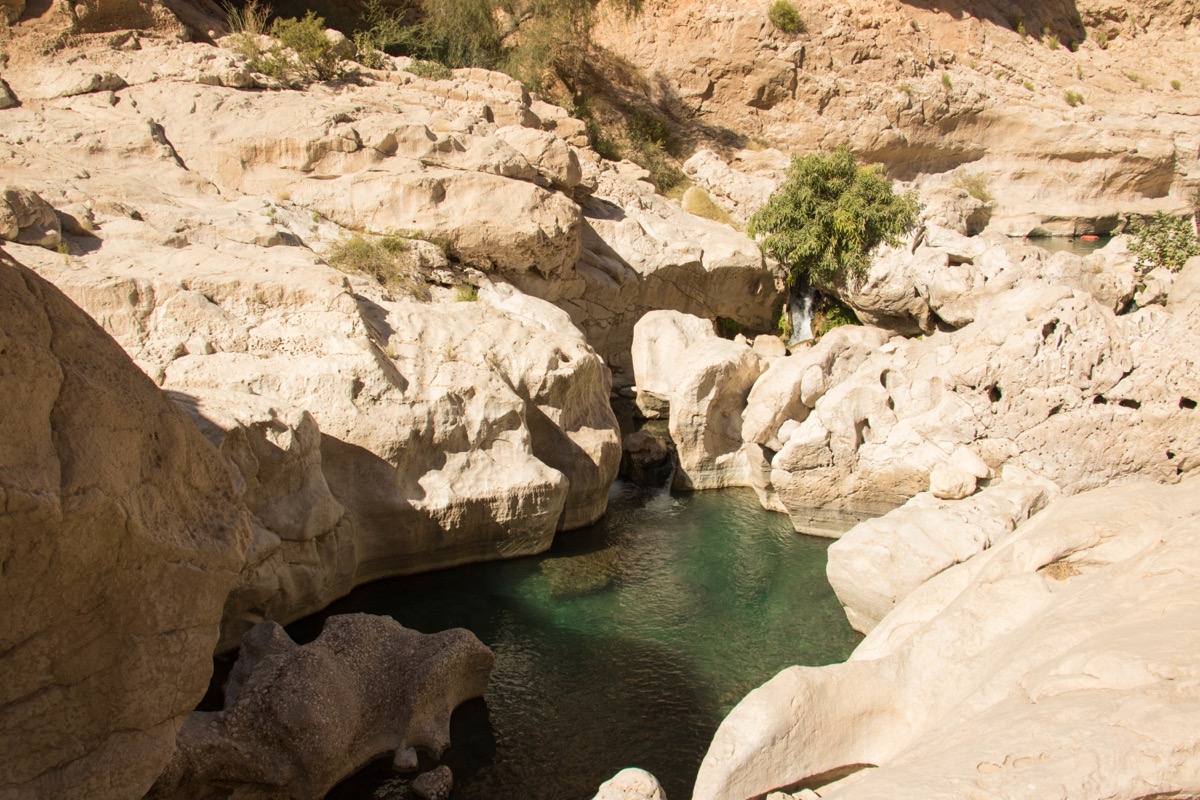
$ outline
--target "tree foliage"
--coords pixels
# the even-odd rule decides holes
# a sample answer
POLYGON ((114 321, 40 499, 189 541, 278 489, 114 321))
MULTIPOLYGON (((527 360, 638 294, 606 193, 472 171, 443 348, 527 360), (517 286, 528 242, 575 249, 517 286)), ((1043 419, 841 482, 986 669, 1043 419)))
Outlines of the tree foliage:
POLYGON ((1131 223, 1131 236, 1130 251, 1137 257, 1139 264, 1148 269, 1163 267, 1173 271, 1181 269, 1189 258, 1200 254, 1200 242, 1197 238, 1194 222, 1185 217, 1172 216, 1159 211, 1151 218, 1134 218, 1131 223))
POLYGON ((787 171, 786 180, 749 222, 748 233, 761 238, 763 250, 789 268, 789 286, 804 278, 819 286, 833 287, 859 281, 868 273, 870 254, 879 244, 899 245, 902 237, 914 227, 920 208, 914 192, 897 196, 878 167, 860 167, 851 151, 843 146, 835 151, 795 158, 787 171))
MULTIPOLYGON (((576 75, 585 56, 596 12, 601 0, 419 0, 414 18, 406 22, 402 33, 385 48, 396 53, 439 62, 453 68, 472 66, 504 70, 536 89, 548 69, 576 75)), ((642 0, 606 0, 626 13, 640 12, 642 0)))

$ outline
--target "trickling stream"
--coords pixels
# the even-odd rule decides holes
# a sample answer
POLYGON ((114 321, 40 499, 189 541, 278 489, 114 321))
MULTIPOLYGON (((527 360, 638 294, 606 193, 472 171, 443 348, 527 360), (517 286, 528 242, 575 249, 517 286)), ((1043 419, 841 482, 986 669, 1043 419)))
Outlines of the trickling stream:
MULTIPOLYGON (((824 574, 828 540, 796 535, 786 516, 763 511, 749 490, 724 490, 679 495, 617 483, 605 519, 590 528, 561 535, 552 551, 542 556, 464 567, 366 585, 328 609, 288 628, 298 642, 313 639, 327 615, 352 612, 387 613, 409 627, 428 632, 459 626, 468 628, 495 651, 496 665, 485 701, 465 704, 452 721, 453 746, 443 759, 454 771, 456 800, 569 800, 591 798, 599 784, 626 766, 640 766, 657 775, 671 800, 687 800, 700 762, 720 721, 745 693, 790 664, 819 665, 844 660, 861 638, 850 628, 824 574)), ((390 760, 369 766, 330 793, 339 800, 407 797, 407 778, 390 773, 390 760)))

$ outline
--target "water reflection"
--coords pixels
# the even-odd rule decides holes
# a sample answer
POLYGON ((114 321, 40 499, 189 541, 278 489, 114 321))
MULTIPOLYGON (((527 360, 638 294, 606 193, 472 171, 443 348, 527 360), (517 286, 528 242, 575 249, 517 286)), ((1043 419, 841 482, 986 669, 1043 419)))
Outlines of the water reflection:
MULTIPOLYGON (((467 704, 454 716, 453 747, 444 759, 455 772, 454 798, 556 800, 591 797, 600 783, 625 766, 641 766, 658 776, 672 800, 687 799, 698 765, 721 718, 749 690, 790 664, 822 664, 845 659, 857 641, 824 577, 826 540, 796 535, 785 516, 763 512, 751 492, 732 490, 676 495, 618 484, 614 487, 609 514, 596 526, 562 535, 544 556, 459 568, 364 586, 322 614, 290 627, 297 641, 314 638, 325 615, 358 611, 390 614, 407 626, 428 632, 461 625, 474 632, 496 652, 496 668, 484 703, 467 704)), ((330 796, 339 800, 404 797, 408 786, 380 762, 342 784, 330 796)))

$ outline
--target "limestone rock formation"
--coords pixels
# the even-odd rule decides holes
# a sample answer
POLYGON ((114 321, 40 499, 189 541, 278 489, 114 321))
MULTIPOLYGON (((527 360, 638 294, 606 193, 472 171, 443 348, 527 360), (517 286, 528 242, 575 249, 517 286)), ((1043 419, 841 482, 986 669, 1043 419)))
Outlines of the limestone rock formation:
POLYGON ((423 773, 413 780, 411 786, 413 793, 423 800, 448 800, 453 786, 453 777, 450 768, 445 765, 440 765, 433 770, 423 773))
POLYGON ((1200 303, 1200 256, 1188 260, 1175 279, 1171 287, 1166 306, 1174 310, 1186 305, 1200 303))
MULTIPOLYGON (((1200 575, 1200 487, 1193 478, 1173 487, 1136 481, 1057 500, 990 549, 941 572, 907 595, 844 663, 821 668, 790 667, 746 697, 722 724, 699 771, 695 800, 744 799, 784 787, 809 786, 831 800, 878 798, 955 798, 973 792, 992 797, 1042 796, 1136 798, 1200 793, 1200 764, 1194 720, 1200 709, 1200 665, 1195 596, 1200 575)), ((945 512, 930 506, 933 519, 945 512)))
POLYGON ((245 636, 242 652, 227 686, 224 711, 192 713, 180 733, 176 754, 147 797, 175 800, 223 795, 232 798, 273 798, 283 796, 306 800, 321 798, 336 782, 380 754, 420 747, 438 755, 448 747, 450 713, 463 701, 483 694, 494 662, 491 652, 466 630, 456 629, 428 635, 409 630, 387 617, 355 614, 329 617, 319 638, 304 646, 296 645, 275 622, 263 622, 245 636))
POLYGON ((742 414, 750 388, 766 369, 766 362, 745 343, 718 338, 711 322, 670 310, 647 313, 635 326, 633 356, 639 389, 665 397, 669 408, 669 431, 679 458, 674 480, 675 488, 702 489, 747 484, 746 463, 740 458, 742 414))
POLYGON ((141 797, 170 758, 176 733, 207 687, 223 602, 238 573, 250 532, 225 461, 110 337, 57 289, 0 251, 0 526, 0 616, 0 798, 58 797, 117 798, 141 797))
POLYGON ((919 494, 897 509, 885 515, 859 523, 828 547, 827 575, 854 628, 866 634, 914 589, 948 568, 998 544, 1020 524, 1059 494, 1057 487, 1019 468, 1006 468, 1003 479, 962 502, 945 502, 934 493, 919 494))
POLYGON ((61 242, 61 225, 53 207, 34 192, 15 186, 8 186, 0 190, 0 238, 55 250, 61 242))
MULTIPOLYGON (((886 164, 894 178, 945 189, 968 187, 986 204, 986 229, 1001 234, 1111 232, 1126 214, 1186 210, 1186 196, 1200 178, 1195 126, 1200 84, 1194 79, 1200 60, 1193 43, 1195 8, 1186 0, 1115 4, 1107 0, 1082 0, 1077 3, 881 3, 865 0, 837 4, 794 0, 803 28, 793 34, 775 28, 768 19, 769 2, 733 0, 716 5, 700 0, 656 0, 634 20, 613 14, 597 33, 599 42, 648 77, 640 91, 675 117, 680 135, 725 149, 777 147, 806 153, 847 144, 867 162, 886 164)), ((740 201, 704 186, 739 219, 755 210, 738 211, 740 201)))
POLYGON ((597 794, 592 800, 666 800, 665 793, 655 777, 642 769, 632 767, 623 769, 612 778, 601 785, 597 794))

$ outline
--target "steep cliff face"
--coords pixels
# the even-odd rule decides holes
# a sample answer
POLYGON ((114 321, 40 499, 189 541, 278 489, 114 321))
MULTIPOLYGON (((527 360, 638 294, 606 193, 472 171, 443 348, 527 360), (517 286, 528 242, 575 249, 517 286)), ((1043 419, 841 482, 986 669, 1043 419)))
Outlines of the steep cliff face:
POLYGON ((237 577, 250 533, 227 463, 109 336, 58 290, 0 252, 0 532, 0 610, 0 797, 140 798, 170 758, 177 730, 207 688, 224 599, 237 577))
POLYGON ((602 44, 638 67, 651 96, 680 119, 684 130, 732 149, 769 146, 800 154, 847 143, 866 160, 886 164, 893 177, 932 185, 979 179, 993 198, 990 231, 1022 234, 1039 229, 1061 233, 1112 229, 1122 213, 1183 209, 1187 193, 1199 183, 1200 55, 1195 47, 1195 8, 1190 2, 908 3, 865 0, 833 5, 796 1, 805 30, 791 35, 776 29, 765 16, 769 4, 736 0, 717 2, 651 2, 642 17, 629 22, 615 15, 598 36, 602 44))

